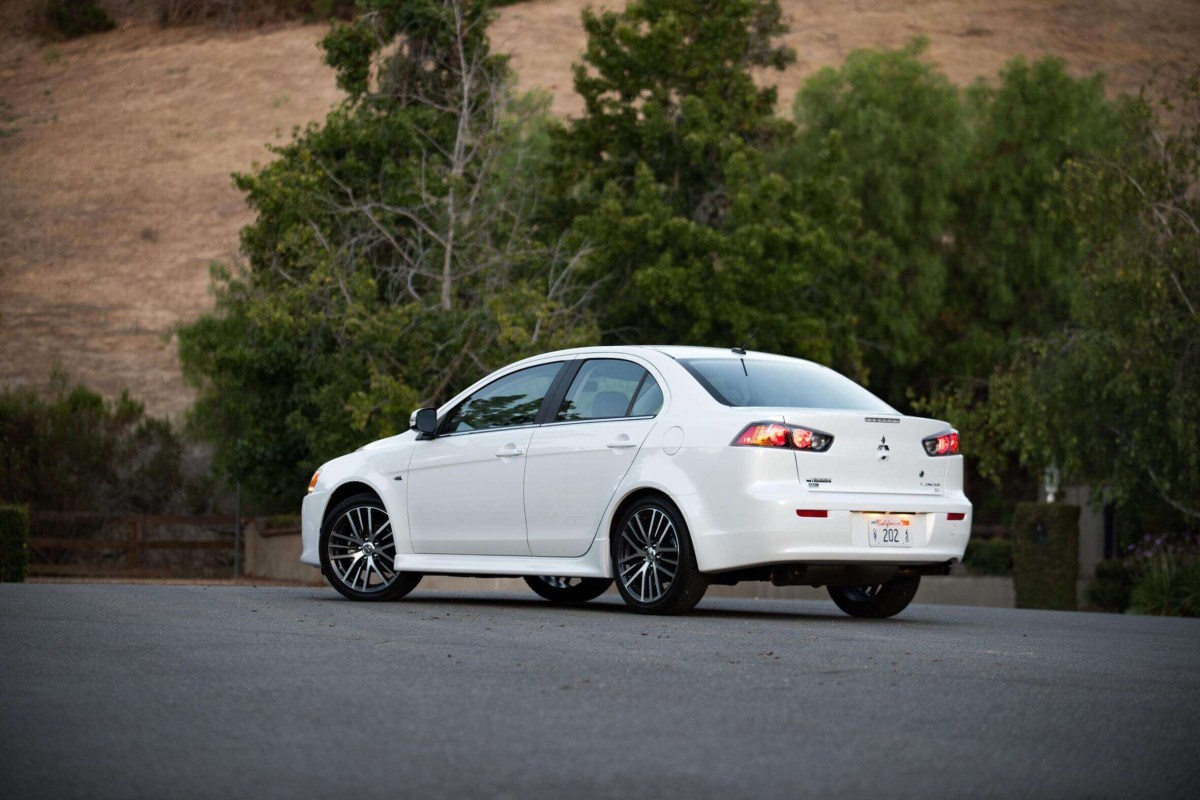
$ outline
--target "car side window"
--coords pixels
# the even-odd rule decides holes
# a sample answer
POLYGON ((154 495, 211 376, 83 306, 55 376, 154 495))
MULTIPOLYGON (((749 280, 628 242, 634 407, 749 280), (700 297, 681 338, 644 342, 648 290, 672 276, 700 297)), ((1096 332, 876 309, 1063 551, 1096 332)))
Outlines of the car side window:
POLYGON ((633 417, 654 416, 661 410, 664 398, 661 388, 648 373, 634 401, 629 416, 633 417))
POLYGON ((500 378, 478 390, 457 406, 448 416, 443 428, 444 434, 533 424, 544 399, 561 367, 561 363, 551 363, 523 369, 500 378))
POLYGON ((583 364, 573 381, 556 416, 554 421, 572 421, 617 418, 627 416, 635 398, 645 382, 653 383, 646 370, 640 366, 631 362, 617 359, 592 359, 583 364))

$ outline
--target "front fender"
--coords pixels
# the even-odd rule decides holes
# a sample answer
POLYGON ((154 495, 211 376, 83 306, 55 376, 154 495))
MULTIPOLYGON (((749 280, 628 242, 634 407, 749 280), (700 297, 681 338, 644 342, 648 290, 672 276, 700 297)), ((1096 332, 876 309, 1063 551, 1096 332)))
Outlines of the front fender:
POLYGON ((393 446, 363 450, 336 459, 322 466, 320 477, 313 493, 306 497, 302 505, 302 530, 303 548, 301 562, 319 567, 319 539, 325 516, 333 504, 360 491, 369 490, 380 498, 391 522, 397 555, 413 554, 407 511, 407 468, 413 452, 413 441, 402 441, 393 446))

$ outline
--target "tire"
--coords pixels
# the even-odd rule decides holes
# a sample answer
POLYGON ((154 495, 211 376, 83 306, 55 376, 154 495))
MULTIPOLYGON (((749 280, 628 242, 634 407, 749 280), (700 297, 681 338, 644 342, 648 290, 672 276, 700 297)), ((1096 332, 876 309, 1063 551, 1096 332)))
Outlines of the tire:
POLYGON ((524 580, 535 593, 552 603, 561 604, 577 604, 592 600, 603 594, 613 583, 613 579, 543 576, 525 576, 524 580))
POLYGON ((378 498, 370 494, 362 494, 345 499, 326 514, 319 541, 319 554, 322 573, 333 588, 348 599, 360 601, 385 601, 399 599, 413 590, 421 580, 422 574, 398 572, 392 569, 396 552, 394 536, 386 510, 378 498))
POLYGON ((882 584, 871 586, 829 586, 827 589, 832 599, 842 611, 853 617, 882 619, 891 617, 901 612, 909 605, 919 588, 920 576, 898 576, 882 584))
POLYGON ((678 511, 670 502, 660 498, 650 497, 638 501, 622 515, 612 533, 612 555, 618 591, 627 605, 637 613, 660 615, 682 614, 694 608, 704 595, 708 586, 708 577, 699 572, 687 527, 678 511))

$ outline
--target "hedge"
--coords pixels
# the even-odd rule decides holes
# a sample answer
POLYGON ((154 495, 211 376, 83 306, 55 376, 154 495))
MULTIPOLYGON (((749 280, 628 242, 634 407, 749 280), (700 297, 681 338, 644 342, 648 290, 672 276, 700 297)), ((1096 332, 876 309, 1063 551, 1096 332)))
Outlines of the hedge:
POLYGON ((1013 551, 1013 541, 1004 538, 974 539, 969 541, 963 561, 964 565, 970 574, 994 576, 1011 576, 1013 571, 1012 555, 1013 551))
POLYGON ((1013 550, 1014 582, 1017 607, 1062 610, 1077 610, 1076 586, 1078 577, 1079 507, 1065 504, 1021 503, 1016 506, 1013 522, 1014 546, 1013 550))
POLYGON ((29 524, 28 507, 20 505, 0 505, 0 582, 24 582, 27 572, 29 545, 29 524))

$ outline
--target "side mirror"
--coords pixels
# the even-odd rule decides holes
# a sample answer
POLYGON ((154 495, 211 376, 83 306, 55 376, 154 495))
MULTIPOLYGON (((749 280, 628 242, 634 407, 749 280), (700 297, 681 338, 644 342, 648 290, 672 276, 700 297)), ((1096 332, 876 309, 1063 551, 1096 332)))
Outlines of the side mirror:
POLYGON ((428 437, 435 437, 438 424, 436 408, 422 408, 413 412, 410 418, 410 428, 417 430, 421 434, 428 437))

